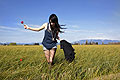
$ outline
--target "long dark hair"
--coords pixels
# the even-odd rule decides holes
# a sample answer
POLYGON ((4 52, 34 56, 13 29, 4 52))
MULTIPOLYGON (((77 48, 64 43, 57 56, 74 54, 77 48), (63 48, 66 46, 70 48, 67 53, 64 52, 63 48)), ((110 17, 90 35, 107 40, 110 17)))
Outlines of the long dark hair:
MULTIPOLYGON (((54 29, 58 31, 59 32, 63 33, 64 32, 59 29, 66 29, 61 27, 62 26, 66 26, 64 25, 59 25, 58 20, 58 18, 55 14, 51 14, 49 18, 49 23, 51 23, 52 22, 55 23, 55 28, 54 29), (50 21, 51 21, 51 22, 50 22, 50 21)), ((50 24, 50 25, 51 25, 52 24, 50 24)), ((54 28, 52 28, 52 29, 53 29, 54 28)))
POLYGON ((51 28, 53 36, 53 39, 57 34, 58 32, 63 33, 65 33, 59 29, 66 29, 61 27, 62 26, 66 26, 64 25, 60 25, 58 22, 58 18, 55 14, 51 14, 49 18, 49 22, 51 27, 51 22, 54 23, 55 23, 55 27, 53 28, 52 26, 51 28))

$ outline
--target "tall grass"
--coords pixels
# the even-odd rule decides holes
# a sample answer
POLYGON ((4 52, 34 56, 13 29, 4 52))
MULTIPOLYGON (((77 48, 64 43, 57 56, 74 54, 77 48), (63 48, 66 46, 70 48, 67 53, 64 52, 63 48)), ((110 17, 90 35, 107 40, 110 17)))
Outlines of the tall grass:
MULTIPOLYGON (((68 63, 64 58, 64 54, 62 50, 58 47, 55 57, 54 62, 56 63, 51 67, 53 68, 49 69, 49 65, 47 63, 43 50, 42 46, 0 46, 0 80, 87 80, 92 79, 90 80, 97 79, 101 78, 104 79, 104 76, 112 74, 118 74, 120 71, 120 57, 119 59, 120 53, 120 45, 74 45, 75 51, 76 52, 75 59, 72 63, 68 63), (22 61, 19 60, 22 59, 22 61)), ((114 76, 114 79, 118 79, 119 80, 120 78, 119 76, 114 76)), ((107 79, 111 79, 111 77, 107 77, 107 79)))

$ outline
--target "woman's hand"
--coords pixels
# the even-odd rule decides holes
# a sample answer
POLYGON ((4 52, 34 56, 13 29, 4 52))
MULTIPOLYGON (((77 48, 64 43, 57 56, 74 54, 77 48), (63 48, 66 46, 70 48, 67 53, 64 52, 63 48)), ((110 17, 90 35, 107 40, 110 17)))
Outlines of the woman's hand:
POLYGON ((26 29, 30 28, 26 25, 24 25, 24 28, 26 29))

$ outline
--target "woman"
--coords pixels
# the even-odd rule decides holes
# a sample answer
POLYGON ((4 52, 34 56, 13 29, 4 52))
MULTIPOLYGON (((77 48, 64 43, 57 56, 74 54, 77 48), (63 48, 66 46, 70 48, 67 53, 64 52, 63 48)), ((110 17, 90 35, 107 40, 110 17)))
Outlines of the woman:
POLYGON ((45 33, 43 41, 42 41, 44 53, 45 53, 45 56, 47 60, 48 64, 53 64, 53 60, 56 52, 57 46, 57 40, 56 39, 60 40, 59 36, 58 38, 58 33, 63 31, 59 30, 62 29, 59 24, 58 21, 58 19, 56 15, 55 14, 51 14, 49 18, 49 23, 45 23, 39 28, 33 28, 29 27, 26 25, 24 25, 24 28, 27 29, 34 31, 40 31, 44 29, 45 29, 45 33))

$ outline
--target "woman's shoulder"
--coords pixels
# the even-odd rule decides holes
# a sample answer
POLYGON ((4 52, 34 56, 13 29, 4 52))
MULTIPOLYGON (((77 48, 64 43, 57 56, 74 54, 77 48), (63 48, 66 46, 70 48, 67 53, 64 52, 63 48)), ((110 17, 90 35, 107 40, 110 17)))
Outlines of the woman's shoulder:
POLYGON ((47 29, 48 22, 47 24, 47 22, 42 25, 46 27, 44 28, 47 29))

